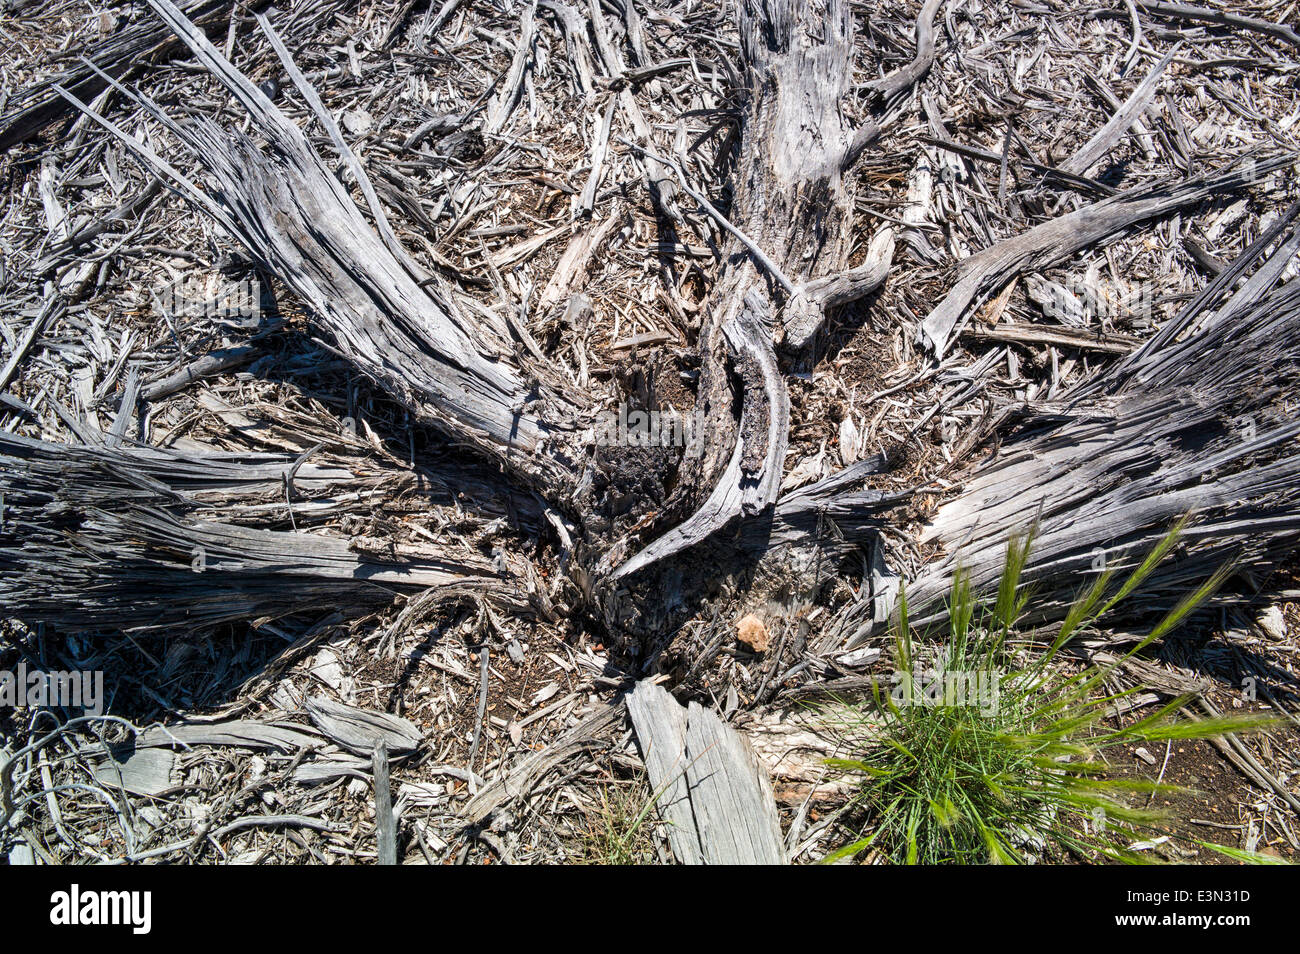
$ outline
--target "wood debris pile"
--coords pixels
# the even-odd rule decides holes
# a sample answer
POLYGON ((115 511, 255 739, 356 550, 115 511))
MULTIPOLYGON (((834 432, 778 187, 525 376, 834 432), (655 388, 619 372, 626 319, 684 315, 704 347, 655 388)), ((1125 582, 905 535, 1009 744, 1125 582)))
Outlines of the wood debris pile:
MULTIPOLYGON (((888 662, 887 628, 901 582, 931 623, 959 565, 982 587, 996 581, 1009 535, 1037 528, 1029 569, 1041 618, 1059 615, 1091 572, 1132 562, 1190 513, 1177 553, 1150 578, 1137 608, 1166 608, 1230 559, 1242 569, 1216 598, 1219 657, 1169 643, 1151 668, 1265 678, 1277 699, 1293 699, 1294 630, 1257 624, 1260 608, 1291 598, 1300 525, 1300 43, 1293 4, 928 0, 881 6, 847 0, 384 0, 371 6, 339 0, 8 1, 0 20, 0 597, 6 610, 0 666, 104 672, 108 714, 22 707, 0 713, 0 846, 13 860, 444 861, 578 860, 611 789, 653 798, 649 735, 700 748, 658 681, 731 746, 736 724, 758 734, 803 700, 866 692, 888 662)), ((817 859, 843 838, 799 764, 800 805, 783 804, 787 860, 817 859)), ((1251 779, 1288 812, 1287 786, 1265 770, 1251 779)), ((676 842, 658 827, 650 854, 667 861, 676 842)), ((738 742, 718 764, 749 765, 753 751, 738 742)))

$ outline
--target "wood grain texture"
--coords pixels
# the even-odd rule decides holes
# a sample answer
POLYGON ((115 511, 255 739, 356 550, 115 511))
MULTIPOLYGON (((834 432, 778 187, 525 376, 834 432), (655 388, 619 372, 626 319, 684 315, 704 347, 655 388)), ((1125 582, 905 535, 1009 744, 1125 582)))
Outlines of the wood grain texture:
POLYGON ((770 780, 747 740, 698 703, 682 707, 665 689, 645 679, 627 696, 627 705, 646 765, 652 791, 657 796, 656 807, 669 826, 668 835, 675 856, 682 864, 737 865, 784 865, 785 849, 770 780))

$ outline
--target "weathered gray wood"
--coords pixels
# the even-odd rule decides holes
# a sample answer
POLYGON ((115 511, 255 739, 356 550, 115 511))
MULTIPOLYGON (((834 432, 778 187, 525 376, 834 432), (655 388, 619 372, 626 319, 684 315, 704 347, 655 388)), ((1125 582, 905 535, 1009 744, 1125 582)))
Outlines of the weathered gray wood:
POLYGON ((389 752, 400 755, 408 754, 416 749, 422 740, 422 735, 418 728, 407 719, 391 714, 343 704, 321 697, 307 700, 306 709, 314 725, 335 743, 359 755, 370 755, 380 743, 385 744, 385 759, 389 752))
POLYGON ((393 810, 389 773, 389 759, 385 741, 381 738, 375 745, 372 756, 372 770, 374 786, 378 865, 393 866, 397 865, 396 822, 393 810))
POLYGON ((1267 35, 1291 44, 1300 48, 1300 35, 1293 27, 1214 8, 1185 4, 1161 2, 1157 0, 1137 0, 1137 5, 1150 14, 1169 18, 1212 23, 1267 35))
POLYGON ((33 866, 37 864, 34 849, 19 835, 15 840, 7 858, 10 866, 33 866))
POLYGON ((1137 348, 1139 341, 1124 335, 1110 334, 1078 328, 1065 328, 1047 327, 1025 324, 1002 324, 991 327, 971 329, 971 337, 998 342, 1047 345, 1117 354, 1129 354, 1137 348))
POLYGON ((1061 164, 1062 170, 1072 174, 1083 175, 1112 149, 1138 120, 1154 98, 1161 75, 1180 47, 1175 45, 1152 69, 1123 105, 1099 131, 1071 157, 1061 164))
MULTIPOLYGON (((365 173, 265 20, 258 19, 284 65, 358 180, 380 232, 378 236, 301 131, 168 0, 149 0, 157 12, 246 109, 266 145, 205 119, 179 124, 155 104, 104 78, 174 133, 207 169, 218 188, 201 191, 143 143, 67 95, 246 245, 262 267, 280 277, 306 301, 341 353, 424 420, 495 459, 549 499, 570 511, 585 465, 582 433, 592 411, 544 361, 524 329, 515 330, 532 356, 520 353, 493 327, 460 313, 402 250, 388 228, 365 173)), ((814 331, 826 309, 877 286, 887 266, 889 236, 862 268, 846 273, 843 268, 852 240, 852 197, 844 173, 870 136, 846 123, 840 102, 849 91, 852 19, 847 2, 834 0, 824 13, 784 1, 778 4, 744 4, 740 23, 750 96, 740 159, 740 188, 728 228, 766 267, 762 274, 748 257, 727 269, 713 299, 700 348, 705 363, 699 400, 712 440, 671 510, 682 515, 678 526, 628 559, 628 546, 616 545, 601 558, 597 572, 627 575, 705 539, 737 517, 754 518, 775 505, 788 438, 788 398, 772 344, 784 297, 799 282, 802 319, 792 326, 799 341, 814 331), (739 419, 731 411, 732 376, 743 381, 739 419), (761 254, 764 247, 779 249, 780 263, 761 254), (768 275, 778 275, 779 289, 768 286, 768 275)), ((622 76, 624 65, 596 3, 589 10, 595 45, 611 77, 622 76)), ((673 215, 669 166, 646 153, 647 170, 661 208, 673 215)), ((626 87, 619 98, 637 135, 646 140, 650 130, 626 87)))
POLYGON ((840 102, 850 89, 853 20, 849 4, 841 0, 815 5, 782 0, 747 0, 739 6, 741 45, 748 89, 735 182, 736 191, 728 223, 727 262, 705 310, 710 319, 700 335, 701 373, 697 401, 700 422, 710 436, 699 459, 684 463, 687 474, 669 508, 684 515, 677 525, 622 563, 617 545, 605 563, 617 578, 634 573, 702 541, 737 518, 749 521, 769 511, 778 497, 788 437, 789 399, 772 344, 786 295, 810 280, 843 273, 852 240, 853 206, 852 185, 843 174, 861 148, 862 138, 846 119, 840 102), (739 420, 733 415, 733 376, 742 379, 739 420))
MULTIPOLYGON (((239 100, 266 141, 265 152, 246 135, 204 119, 180 125, 155 104, 104 78, 174 132, 220 186, 211 195, 196 188, 140 141, 98 115, 68 92, 69 99, 131 148, 156 174, 169 180, 239 239, 265 270, 280 277, 310 304, 315 318, 333 335, 337 349, 418 415, 465 444, 495 458, 555 499, 562 499, 578 480, 573 448, 579 408, 557 376, 543 366, 516 367, 522 361, 492 329, 463 315, 402 250, 394 236, 377 234, 303 134, 262 91, 228 61, 170 0, 149 2, 199 59, 239 100)), ((379 206, 363 170, 343 145, 340 152, 351 164, 373 213, 379 206)), ((282 45, 272 40, 287 68, 292 62, 282 45)), ((309 90, 299 72, 290 70, 299 86, 309 90)), ((382 234, 387 226, 380 210, 376 217, 382 234)), ((258 21, 269 37, 275 37, 265 19, 258 21)))
POLYGON ((669 839, 675 855, 682 864, 785 864, 785 848, 770 780, 747 740, 724 723, 711 711, 694 702, 683 708, 667 691, 650 680, 642 680, 628 697, 628 710, 635 728, 658 810, 669 825, 669 839))
POLYGON ((736 731, 723 724, 716 714, 692 701, 688 708, 686 751, 690 759, 687 779, 705 864, 785 864, 786 856, 779 818, 769 778, 747 740, 736 731))
POLYGON ((687 726, 687 710, 675 702, 667 692, 647 681, 642 681, 627 697, 626 702, 646 767, 656 811, 667 824, 667 836, 674 855, 680 863, 693 865, 704 863, 686 776, 687 768, 685 749, 687 726))
POLYGON ((537 1, 533 1, 524 6, 520 19, 520 28, 515 50, 509 70, 501 85, 500 93, 489 108, 485 130, 490 134, 498 133, 503 129, 511 113, 522 95, 525 73, 533 57, 533 48, 536 36, 536 19, 537 1))
POLYGON ((153 727, 137 734, 132 741, 137 749, 184 747, 202 745, 257 749, 271 749, 286 753, 294 753, 303 748, 322 744, 323 739, 301 726, 260 722, 252 720, 232 720, 218 723, 195 723, 153 727))
POLYGON ((145 386, 140 397, 146 401, 157 401, 185 389, 197 381, 223 373, 251 362, 261 350, 253 345, 218 349, 201 356, 168 376, 145 386))
POLYGON ((585 96, 593 93, 595 88, 592 60, 592 49, 587 34, 587 21, 575 8, 558 0, 541 0, 540 7, 553 13, 563 30, 570 61, 574 68, 574 74, 579 93, 585 96))
POLYGON ((64 309, 63 298, 51 289, 51 294, 47 296, 40 310, 27 326, 22 337, 0 371, 0 390, 7 388, 15 373, 39 336, 47 323, 64 309))
MULTIPOLYGON (((834 523, 834 548, 863 542, 899 498, 829 479, 780 498, 790 407, 775 344, 803 347, 823 324, 826 311, 876 289, 889 269, 894 229, 878 232, 863 265, 846 268, 855 240, 852 163, 880 128, 862 114, 919 83, 935 54, 938 0, 926 0, 918 18, 916 60, 897 73, 854 86, 852 12, 848 3, 742 2, 738 7, 741 76, 726 57, 701 73, 693 57, 653 62, 646 24, 669 22, 627 3, 525 3, 506 18, 522 17, 516 41, 495 37, 511 66, 484 116, 506 144, 532 63, 555 19, 565 33, 582 107, 599 118, 588 171, 557 191, 576 195, 578 209, 601 209, 610 172, 641 161, 667 228, 683 229, 656 247, 684 248, 690 227, 671 202, 693 200, 722 228, 720 276, 700 309, 698 401, 709 440, 702 460, 684 462, 667 507, 619 541, 589 530, 574 489, 604 464, 583 444, 596 399, 566 383, 516 309, 506 319, 458 302, 404 251, 378 196, 401 205, 402 182, 362 163, 267 21, 258 21, 289 78, 332 143, 320 149, 248 77, 225 59, 172 0, 152 0, 163 19, 248 113, 247 131, 188 114, 173 98, 129 102, 169 128, 189 152, 172 165, 163 158, 172 136, 134 138, 105 117, 123 103, 110 94, 93 109, 99 121, 302 297, 339 354, 451 439, 498 462, 514 483, 542 492, 563 514, 565 563, 579 565, 584 600, 614 577, 626 577, 740 523, 736 541, 758 550, 792 543, 834 523), (696 77, 725 78, 736 92, 715 128, 728 128, 729 191, 703 180, 683 126, 673 151, 633 94, 638 85, 689 66, 696 77), (607 162, 609 130, 630 129, 631 155, 607 162), (207 171, 202 188, 180 172, 193 159, 207 171), (351 173, 364 200, 353 201, 339 169, 351 173)), ((199 510, 195 482, 293 496, 294 464, 244 481, 211 461, 160 461, 126 448, 5 448, 8 488, 30 480, 28 499, 7 504, 25 534, 4 539, 4 592, 39 618, 131 624, 176 613, 178 601, 140 592, 184 585, 195 596, 192 623, 278 609, 286 577, 301 581, 309 599, 358 598, 375 582, 482 588, 495 579, 479 561, 409 565, 362 558, 341 537, 283 534, 239 525, 240 501, 229 524, 199 510), (201 582, 183 575, 190 545, 223 551, 201 582), (56 602, 56 584, 71 586, 77 597, 56 602), (32 501, 47 491, 55 502, 49 514, 32 501), (91 571, 114 556, 131 566, 91 571), (61 560, 74 547, 86 560, 61 560)), ((1226 412, 1268 406, 1197 389, 1155 394, 1155 380, 1177 380, 1207 328, 1221 335, 1263 301, 1286 306, 1272 291, 1287 262, 1276 256, 1253 275, 1229 268, 1213 284, 1225 304, 1164 325, 1153 348, 1123 362, 1104 392, 1083 390, 997 425, 1012 437, 1005 445, 1052 462, 1042 491, 1074 500, 1081 483, 1110 481, 1114 470, 1154 468, 1169 480, 1173 454, 1139 444, 1153 434, 1177 446, 1185 431, 1161 429, 1160 412, 1213 430, 1226 412), (1086 441, 1091 458, 1043 435, 1086 441)), ((1118 194, 972 256, 959 270, 957 286, 924 323, 933 351, 942 356, 977 305, 1025 271, 1046 266, 1146 218, 1187 207, 1294 160, 1288 155, 1217 175, 1118 194)), ((939 546, 992 537, 1026 509, 1027 488, 1013 501, 972 473, 965 492, 987 506, 965 510, 947 499, 939 546)), ((1024 163, 1099 195, 1113 190, 1080 174, 1106 154, 1149 104, 1170 52, 1096 136, 1060 168, 1024 163)), ((1133 349, 1129 339, 1018 323, 971 331, 972 337, 1118 353, 1133 349)), ((542 297, 548 310, 563 304, 601 239, 628 219, 613 218, 575 238, 542 297)), ((49 266, 96 230, 82 221, 74 233, 58 204, 59 178, 47 167, 37 185, 51 215, 50 243, 37 260, 49 266)), ((129 387, 107 439, 75 411, 56 410, 87 443, 123 443, 135 392, 129 387)), ((577 227, 552 224, 488 261, 503 269, 577 227)), ((475 104, 393 140, 412 148, 437 131, 462 128, 479 114, 475 104)), ((217 352, 161 385, 165 391, 201 373, 231 368, 235 356, 217 352)), ((653 331, 601 345, 619 353, 697 329, 685 322, 673 332, 653 331)), ((1001 155, 936 139, 944 148, 1001 165, 1005 187, 1012 135, 1001 155)), ((1020 485, 1040 473, 1021 460, 999 478, 1020 485)), ((1149 516, 1122 493, 1108 499, 1116 512, 1149 516)), ((9 375, 40 324, 7 336, 20 344, 9 375)), ((117 81, 91 71, 100 87, 131 96, 117 81)), ((457 5, 446 3, 428 10, 441 26, 457 5)), ((1294 254, 1300 237, 1269 231, 1294 254)), ((926 106, 938 136, 943 106, 926 106)), ((1117 533, 1109 511, 1096 526, 1117 533)), ((1076 522, 1070 547, 1087 536, 1076 522)), ((1250 444, 1252 458, 1271 448, 1250 444)))
MULTIPOLYGON (((1006 426, 995 456, 964 477, 960 491, 942 503, 917 542, 942 550, 907 585, 917 624, 943 624, 942 601, 959 566, 979 591, 994 587, 1003 567, 1008 537, 1037 528, 1024 580, 1035 587, 1035 612, 1045 619, 1063 613, 1085 582, 1107 567, 1134 567, 1182 516, 1192 515, 1176 559, 1167 560, 1142 584, 1143 599, 1150 605, 1171 605, 1228 562, 1241 563, 1261 578, 1292 555, 1300 526, 1300 456, 1294 452, 1300 424, 1294 412, 1300 393, 1294 369, 1300 358, 1300 279, 1279 284, 1282 268, 1300 250, 1299 205, 1281 218, 1284 225, 1242 255, 1249 264, 1273 249, 1253 277, 1232 293, 1235 263, 1217 284, 1218 294, 1197 296, 1168 325, 1171 334, 1154 336, 1133 354, 1054 403, 1026 410, 1013 433, 1006 426)), ((844 636, 853 647, 878 630, 867 603, 848 612, 844 636)))
POLYGON ((173 787, 175 783, 173 776, 176 758, 172 751, 159 747, 134 747, 128 752, 113 752, 111 756, 91 757, 89 762, 96 780, 103 785, 139 795, 154 797, 173 787))
POLYGON ((724 338, 744 380, 745 394, 737 436, 728 463, 705 502, 686 519, 616 568, 613 578, 624 577, 702 541, 739 515, 753 516, 773 505, 779 493, 785 449, 788 438, 789 398, 771 346, 771 328, 767 300, 756 291, 751 291, 722 328, 724 338))
POLYGON ((282 613, 294 605, 307 606, 342 598, 360 605, 391 598, 391 586, 493 586, 501 577, 487 556, 460 561, 386 559, 366 556, 344 537, 266 529, 208 519, 209 508, 216 503, 230 519, 257 517, 268 498, 284 500, 291 481, 301 491, 345 484, 357 478, 348 468, 318 467, 297 458, 269 455, 202 455, 127 446, 71 447, 0 432, 0 599, 10 613, 67 626, 161 627, 183 621, 194 624, 282 613))
POLYGON ((829 309, 841 306, 864 297, 879 288, 888 276, 895 245, 894 228, 884 228, 873 237, 865 260, 855 268, 806 282, 799 286, 785 308, 782 319, 786 346, 796 349, 805 347, 820 328, 829 309))
POLYGON ((1034 227, 1021 234, 970 256, 960 266, 958 280, 942 301, 924 319, 921 330, 924 341, 936 356, 942 356, 973 310, 1015 278, 1030 271, 1039 270, 1139 222, 1194 205, 1206 197, 1246 187, 1260 175, 1294 162, 1293 153, 1238 164, 1225 171, 1176 183, 1141 187, 1103 200, 1034 227))
POLYGON ((934 21, 938 11, 942 4, 942 0, 926 0, 918 17, 915 34, 917 47, 914 59, 905 67, 880 79, 866 84, 886 99, 890 98, 909 89, 925 76, 933 63, 936 51, 934 21))
POLYGON ((544 750, 531 753, 485 786, 467 804, 461 814, 469 825, 481 823, 495 812, 517 799, 525 797, 546 773, 575 754, 606 745, 604 735, 617 724, 622 724, 625 710, 622 698, 612 703, 599 702, 594 712, 583 717, 578 724, 555 740, 544 750))
MULTIPOLYGON (((83 100, 91 99, 106 87, 106 81, 83 62, 23 90, 8 103, 8 110, 0 119, 0 151, 5 151, 35 135, 68 112, 70 105, 55 89, 56 84, 72 91, 83 100)), ((165 24, 154 21, 129 25, 86 50, 86 58, 114 77, 121 78, 144 64, 175 52, 181 45, 165 24)), ((224 30, 236 5, 230 0, 181 0, 180 7, 189 18, 203 29, 215 32, 224 30)), ((266 5, 265 0, 255 0, 247 6, 257 10, 266 5)))
MULTIPOLYGON (((627 69, 618 47, 611 37, 599 0, 588 0, 588 19, 595 42, 594 49, 604 67, 607 80, 611 83, 621 83, 627 69)), ((656 159, 648 158, 646 165, 651 195, 659 209, 680 227, 683 223, 676 201, 676 189, 672 172, 656 159)), ((652 127, 642 111, 630 86, 624 83, 618 94, 619 106, 638 140, 648 143, 652 137, 652 127)))

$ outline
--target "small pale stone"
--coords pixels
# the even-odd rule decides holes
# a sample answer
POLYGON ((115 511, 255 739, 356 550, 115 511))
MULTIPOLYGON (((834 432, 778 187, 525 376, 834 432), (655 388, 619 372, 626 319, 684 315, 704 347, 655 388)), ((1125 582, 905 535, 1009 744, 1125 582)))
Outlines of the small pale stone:
POLYGON ((1258 624, 1268 638, 1277 641, 1285 640, 1287 633, 1287 626, 1281 608, 1275 605, 1268 608, 1258 618, 1258 624))
POLYGON ((347 132, 354 136, 362 136, 369 132, 373 125, 373 119, 367 111, 360 109, 347 111, 342 117, 343 125, 347 132))
POLYGON ((740 641, 748 646, 756 652, 765 652, 769 647, 768 633, 762 621, 755 614, 748 614, 737 623, 737 635, 740 641))

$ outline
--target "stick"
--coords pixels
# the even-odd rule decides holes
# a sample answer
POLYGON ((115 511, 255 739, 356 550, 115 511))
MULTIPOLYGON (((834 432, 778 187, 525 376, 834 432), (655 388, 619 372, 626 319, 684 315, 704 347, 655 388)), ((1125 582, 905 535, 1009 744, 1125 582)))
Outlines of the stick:
POLYGON ((378 865, 395 866, 397 862, 396 825, 392 804, 389 774, 389 762, 386 743, 382 739, 377 742, 372 757, 372 767, 374 782, 377 839, 378 847, 378 865))

